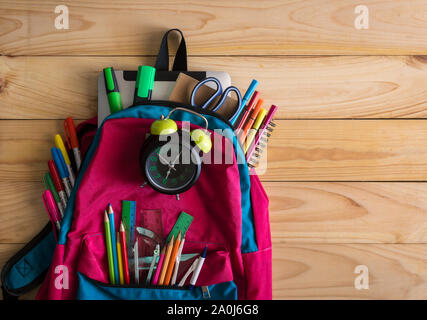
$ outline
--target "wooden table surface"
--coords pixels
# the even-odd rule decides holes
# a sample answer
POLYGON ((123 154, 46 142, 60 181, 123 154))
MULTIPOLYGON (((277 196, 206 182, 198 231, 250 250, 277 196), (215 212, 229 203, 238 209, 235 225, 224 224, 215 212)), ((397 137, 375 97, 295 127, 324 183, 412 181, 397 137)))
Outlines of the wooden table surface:
MULTIPOLYGON (((40 196, 43 189, 41 178, 46 169, 54 134, 62 129, 62 120, 68 116, 81 120, 94 116, 97 108, 97 76, 104 67, 112 65, 118 69, 136 69, 138 65, 154 63, 162 35, 168 28, 179 27, 186 36, 190 70, 223 70, 230 73, 233 83, 244 91, 252 78, 256 78, 267 103, 278 104, 277 127, 268 150, 268 169, 261 177, 270 198, 270 216, 273 244, 273 298, 278 299, 427 299, 427 57, 427 1, 421 0, 240 1, 111 1, 0 1, 0 266, 38 232, 48 222, 40 196), (68 5, 70 15, 70 27, 67 31, 54 29, 55 7, 60 4, 68 5), (359 31, 354 27, 355 7, 362 3, 369 8, 369 29, 359 31), (366 265, 369 271, 369 289, 357 290, 354 285, 357 265, 366 265)), ((25 297, 34 298, 34 292, 25 297)))

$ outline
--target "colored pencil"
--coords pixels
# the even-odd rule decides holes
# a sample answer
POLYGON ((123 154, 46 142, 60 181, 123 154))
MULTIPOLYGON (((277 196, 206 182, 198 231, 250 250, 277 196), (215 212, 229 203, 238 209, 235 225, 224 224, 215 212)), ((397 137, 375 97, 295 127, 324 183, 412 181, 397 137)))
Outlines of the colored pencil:
POLYGON ((165 253, 166 247, 163 247, 160 254, 159 261, 157 267, 152 283, 152 285, 157 285, 160 274, 162 268, 165 255, 165 253))
POLYGON ((122 252, 123 266, 124 281, 126 284, 130 284, 130 280, 129 269, 128 261, 127 252, 126 235, 124 227, 123 222, 121 222, 120 229, 120 236, 122 252))
POLYGON ((115 280, 115 284, 118 284, 119 280, 118 260, 117 257, 117 246, 113 244, 117 243, 116 242, 116 238, 115 225, 114 213, 112 209, 111 204, 109 204, 108 212, 108 216, 110 221, 110 232, 112 247, 113 258, 114 266, 115 280))
POLYGON ((264 100, 260 98, 251 113, 245 125, 244 125, 242 134, 240 136, 240 140, 242 144, 244 142, 249 130, 252 126, 253 125, 264 102, 264 100))
POLYGON ((124 284, 123 265, 121 248, 120 241, 120 236, 118 231, 117 233, 116 240, 117 252, 118 260, 119 278, 119 282, 122 286, 124 284))
POLYGON ((181 240, 181 231, 179 231, 177 238, 174 244, 169 262, 166 272, 164 283, 165 285, 169 285, 173 270, 174 265, 175 263, 179 248, 181 240))
POLYGON ((174 235, 172 235, 172 237, 167 247, 163 264, 162 268, 158 282, 158 285, 163 285, 164 283, 166 272, 169 262, 173 246, 174 240, 174 235))
POLYGON ((110 281, 111 284, 115 284, 114 263, 113 264, 112 246, 111 242, 110 227, 109 220, 106 210, 105 213, 104 221, 105 229, 105 235, 107 254, 109 271, 109 275, 110 281))

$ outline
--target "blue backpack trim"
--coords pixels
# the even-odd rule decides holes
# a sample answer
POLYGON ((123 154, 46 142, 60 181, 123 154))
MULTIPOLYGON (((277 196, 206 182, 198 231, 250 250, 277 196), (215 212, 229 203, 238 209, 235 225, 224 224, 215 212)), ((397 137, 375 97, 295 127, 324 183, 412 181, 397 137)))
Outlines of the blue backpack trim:
MULTIPOLYGON (((224 136, 233 143, 236 159, 239 159, 238 164, 239 175, 240 177, 242 217, 242 234, 241 249, 242 253, 248 253, 258 251, 256 240, 253 214, 250 196, 250 181, 248 168, 246 162, 240 160, 245 158, 244 154, 231 127, 223 121, 218 118, 211 115, 204 114, 208 121, 210 130, 219 129, 224 130, 224 136)), ((66 244, 66 238, 71 225, 75 203, 76 192, 85 173, 98 146, 102 128, 105 122, 111 119, 130 118, 159 119, 161 115, 165 115, 169 113, 171 107, 152 105, 146 105, 129 108, 111 115, 106 118, 98 129, 86 156, 77 178, 65 212, 61 230, 58 241, 59 244, 66 244)), ((198 117, 190 113, 179 110, 171 114, 171 118, 178 121, 187 121, 200 126, 204 125, 203 121, 198 117)))
POLYGON ((3 268, 1 276, 3 291, 3 295, 15 296, 19 296, 22 292, 26 292, 37 285, 39 279, 47 270, 51 262, 56 244, 56 242, 50 222, 49 222, 47 226, 22 249, 13 257, 7 262, 3 268))
MULTIPOLYGON (((79 284, 78 283, 77 298, 79 300, 151 300, 199 300, 204 299, 202 291, 200 287, 196 287, 192 290, 189 290, 177 288, 148 288, 127 286, 109 285, 93 280, 78 272, 77 271, 79 284)), ((218 300, 237 300, 237 288, 233 281, 213 285, 208 286, 210 297, 209 299, 218 300)))

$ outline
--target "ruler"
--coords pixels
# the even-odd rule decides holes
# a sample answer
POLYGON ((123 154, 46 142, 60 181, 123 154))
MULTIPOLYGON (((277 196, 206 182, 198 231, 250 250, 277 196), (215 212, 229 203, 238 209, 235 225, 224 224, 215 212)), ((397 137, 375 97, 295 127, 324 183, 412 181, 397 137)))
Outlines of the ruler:
POLYGON ((171 231, 166 241, 168 243, 171 239, 173 234, 174 236, 175 240, 178 235, 179 231, 181 231, 181 240, 185 235, 187 231, 193 220, 192 216, 182 211, 171 231))
POLYGON ((136 208, 136 202, 134 201, 123 200, 122 203, 122 219, 124 226, 126 234, 127 246, 128 250, 133 247, 133 246, 135 239, 135 230, 136 208))

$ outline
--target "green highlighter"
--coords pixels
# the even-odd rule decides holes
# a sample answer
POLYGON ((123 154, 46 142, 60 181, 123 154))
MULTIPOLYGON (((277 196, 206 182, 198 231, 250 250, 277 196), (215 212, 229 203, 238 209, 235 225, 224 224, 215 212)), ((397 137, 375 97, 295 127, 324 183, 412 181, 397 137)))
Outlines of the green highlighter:
POLYGON ((135 86, 134 101, 134 105, 138 104, 138 103, 151 100, 151 98, 153 87, 156 69, 150 66, 139 66, 138 69, 136 81, 135 86))
POLYGON ((117 81, 113 67, 108 67, 103 70, 106 90, 110 108, 111 115, 112 114, 122 110, 123 108, 119 89, 117 81))

